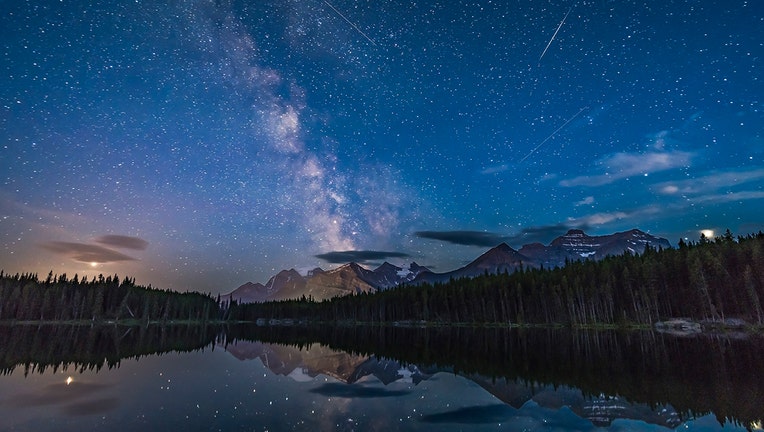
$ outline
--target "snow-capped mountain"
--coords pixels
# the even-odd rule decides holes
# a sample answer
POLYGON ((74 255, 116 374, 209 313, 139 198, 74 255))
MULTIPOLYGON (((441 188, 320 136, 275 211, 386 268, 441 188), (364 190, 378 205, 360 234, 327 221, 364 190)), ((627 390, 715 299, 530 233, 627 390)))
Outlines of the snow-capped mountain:
POLYGON ((247 282, 222 298, 226 300, 235 300, 241 303, 298 298, 304 295, 319 300, 352 293, 367 292, 382 290, 402 284, 412 282, 419 275, 430 270, 413 262, 406 268, 399 267, 386 262, 373 271, 365 268, 356 263, 349 263, 332 270, 326 271, 319 268, 312 270, 305 276, 300 275, 295 269, 281 271, 264 285, 259 283, 247 282))
POLYGON ((406 269, 386 262, 371 271, 356 263, 350 263, 328 271, 316 268, 303 277, 295 269, 281 271, 264 284, 248 282, 222 298, 243 302, 255 302, 296 298, 304 296, 320 300, 346 294, 384 290, 405 283, 426 283, 445 282, 453 278, 474 277, 485 274, 511 273, 522 267, 547 267, 564 266, 566 261, 589 259, 598 260, 607 256, 627 253, 643 253, 647 246, 657 249, 672 247, 666 239, 653 236, 637 229, 601 236, 589 236, 581 230, 573 229, 546 245, 539 243, 526 244, 518 251, 503 243, 489 250, 464 267, 445 273, 435 273, 413 261, 406 269))
POLYGON ((537 265, 542 265, 546 268, 564 265, 566 260, 572 261, 586 259, 598 260, 610 255, 618 255, 626 252, 637 253, 643 253, 647 245, 656 249, 661 248, 671 248, 670 243, 665 239, 656 237, 636 229, 603 236, 590 236, 578 229, 569 230, 566 234, 555 239, 547 246, 538 243, 534 243, 523 246, 518 252, 529 258, 537 265))
POLYGON ((378 289, 384 289, 396 286, 405 283, 413 282, 417 276, 424 272, 430 272, 427 268, 419 265, 415 262, 410 263, 407 269, 393 265, 387 262, 385 262, 374 270, 367 281, 378 289))

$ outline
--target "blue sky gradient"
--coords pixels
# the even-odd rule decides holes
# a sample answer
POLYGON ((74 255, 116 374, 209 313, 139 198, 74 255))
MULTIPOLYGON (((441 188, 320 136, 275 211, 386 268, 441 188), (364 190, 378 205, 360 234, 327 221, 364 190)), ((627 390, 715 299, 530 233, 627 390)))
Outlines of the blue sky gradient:
POLYGON ((638 228, 676 242, 681 236, 696 240, 703 229, 744 234, 764 229, 764 88, 762 79, 764 4, 750 1, 386 1, 71 1, 34 3, 13 0, 0 13, 0 245, 0 268, 10 271, 132 275, 141 283, 179 290, 227 292, 247 281, 264 281, 278 270, 336 266, 316 256, 353 251, 373 267, 388 258, 394 265, 414 261, 440 272, 455 269, 483 252, 485 247, 448 241, 456 232, 484 232, 486 238, 506 239, 515 248, 535 240, 547 243, 570 228, 581 228, 593 235, 638 228))

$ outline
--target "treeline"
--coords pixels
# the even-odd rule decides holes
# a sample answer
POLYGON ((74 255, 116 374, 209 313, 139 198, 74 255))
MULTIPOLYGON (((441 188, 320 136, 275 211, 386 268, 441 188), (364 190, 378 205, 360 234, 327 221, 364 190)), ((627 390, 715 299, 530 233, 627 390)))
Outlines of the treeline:
POLYGON ((66 274, 55 275, 51 272, 44 281, 39 280, 36 274, 16 274, 12 276, 0 271, 0 321, 72 321, 137 320, 145 322, 176 320, 185 320, 202 322, 219 319, 220 308, 217 301, 209 295, 192 292, 183 293, 140 286, 135 284, 135 280, 126 277, 121 280, 118 275, 104 277, 100 275, 89 280, 85 278, 80 279, 77 275, 69 279, 66 274))
POLYGON ((736 317, 761 327, 764 322, 764 233, 734 238, 728 230, 725 235, 712 240, 703 238, 698 242, 680 242, 677 249, 658 250, 648 247, 643 253, 612 256, 599 261, 573 261, 558 269, 525 268, 511 274, 486 275, 430 285, 402 286, 375 293, 363 293, 317 302, 309 298, 252 304, 219 301, 206 294, 174 292, 135 285, 134 279, 100 275, 89 280, 50 273, 43 282, 35 274, 8 275, 0 271, 0 321, 79 321, 132 320, 144 322, 185 320, 201 322, 214 321, 255 321, 259 319, 290 319, 331 322, 342 321, 376 323, 407 321, 423 321, 440 323, 558 324, 576 326, 607 324, 622 325, 651 325, 658 321, 676 317, 718 321, 736 317))
POLYGON ((487 275, 431 285, 403 286, 371 294, 363 293, 317 302, 305 299, 249 304, 231 304, 228 313, 232 319, 247 321, 262 319, 290 319, 320 321, 382 322, 419 321, 448 323, 559 324, 576 326, 600 324, 624 325, 628 324, 647 325, 673 317, 687 317, 700 320, 724 320, 728 318, 741 318, 752 324, 764 324, 764 233, 734 238, 728 230, 725 235, 712 240, 701 237, 699 242, 680 242, 677 249, 658 250, 648 247, 643 253, 612 256, 599 261, 570 261, 563 268, 545 269, 527 268, 511 274, 487 275))

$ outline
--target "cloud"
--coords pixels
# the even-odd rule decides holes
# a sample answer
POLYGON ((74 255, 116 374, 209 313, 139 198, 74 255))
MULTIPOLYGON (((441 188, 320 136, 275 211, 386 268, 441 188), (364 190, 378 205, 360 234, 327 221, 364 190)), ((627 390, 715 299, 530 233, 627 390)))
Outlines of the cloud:
POLYGON ((413 233, 416 237, 444 241, 452 244, 486 247, 492 247, 506 241, 509 237, 495 233, 479 231, 417 231, 413 233))
POLYGON ((629 215, 627 212, 617 211, 615 212, 607 212, 597 213, 578 218, 570 219, 573 223, 573 221, 579 222, 578 221, 586 223, 588 225, 600 225, 619 220, 625 219, 629 217, 629 215))
POLYGON ((482 406, 471 406, 463 407, 439 413, 423 415, 419 420, 424 423, 443 424, 469 424, 473 425, 505 423, 516 415, 515 409, 505 404, 494 404, 482 406))
POLYGON ((117 398, 109 397, 108 398, 79 402, 64 406, 62 409, 67 415, 78 416, 88 416, 106 413, 111 411, 119 407, 121 401, 117 398))
POLYGON ((508 235, 479 231, 418 231, 413 234, 417 237, 443 241, 455 244, 485 247, 493 247, 503 242, 516 246, 520 246, 524 244, 540 242, 543 243, 547 242, 566 233, 571 229, 580 229, 585 230, 589 228, 590 224, 587 219, 581 219, 579 220, 571 220, 567 223, 563 223, 551 225, 527 227, 521 229, 519 233, 508 235))
POLYGON ((95 242, 105 245, 120 248, 138 250, 145 250, 148 246, 149 243, 141 238, 121 235, 104 235, 95 239, 95 242))
POLYGON ((646 217, 660 213, 669 209, 660 207, 653 205, 650 205, 627 211, 600 212, 575 218, 569 218, 567 223, 575 226, 586 227, 608 224, 610 222, 626 220, 641 220, 646 217))
POLYGON ((500 164, 502 165, 498 165, 487 167, 481 171, 481 174, 487 175, 492 174, 500 173, 508 171, 510 169, 510 165, 506 164, 500 164))
POLYGON ((347 398, 372 398, 395 397, 405 396, 411 392, 404 390, 389 390, 382 388, 363 387, 358 385, 353 385, 341 383, 326 383, 316 388, 310 390, 308 392, 330 397, 347 398))
POLYGON ((573 204, 576 206, 589 205, 594 203, 595 201, 594 197, 592 196, 588 196, 579 201, 573 204))
POLYGON ((664 195, 669 195, 682 194, 686 195, 706 193, 717 190, 741 185, 747 183, 764 179, 764 169, 759 169, 722 172, 718 172, 691 179, 684 179, 676 181, 663 182, 653 185, 653 189, 664 195))
POLYGON ((523 228, 520 232, 507 238, 508 241, 515 245, 518 245, 538 242, 543 243, 565 234, 569 229, 580 229, 584 230, 588 229, 588 224, 584 223, 569 223, 567 224, 562 223, 558 224, 523 228))
POLYGON ((710 202, 719 203, 726 202, 743 201, 757 199, 764 199, 764 191, 742 191, 740 192, 734 192, 722 194, 713 194, 700 196, 692 199, 692 202, 697 203, 703 202, 704 203, 710 202))
POLYGON ((653 151, 645 153, 615 153, 597 162, 605 169, 601 174, 586 175, 560 181, 560 185, 565 187, 584 186, 600 186, 612 183, 619 180, 637 175, 642 175, 676 168, 690 166, 694 153, 679 151, 653 151))
POLYGON ((9 401, 10 406, 15 407, 27 407, 32 406, 37 407, 55 405, 65 406, 75 400, 80 400, 98 396, 96 394, 114 386, 107 384, 80 382, 82 381, 76 380, 70 384, 60 383, 50 384, 42 388, 42 393, 23 393, 18 395, 9 401))
POLYGON ((42 244, 43 248, 50 251, 70 258, 76 261, 84 263, 105 263, 125 261, 135 261, 136 259, 117 251, 98 245, 70 242, 53 241, 42 244))
POLYGON ((377 261, 389 258, 407 258, 411 255, 400 252, 374 251, 354 251, 335 251, 317 255, 314 256, 329 263, 335 264, 353 262, 363 263, 369 261, 377 261))
POLYGON ((665 149, 667 142, 670 138, 670 130, 664 130, 656 133, 651 136, 653 143, 653 147, 658 150, 662 151, 665 149))

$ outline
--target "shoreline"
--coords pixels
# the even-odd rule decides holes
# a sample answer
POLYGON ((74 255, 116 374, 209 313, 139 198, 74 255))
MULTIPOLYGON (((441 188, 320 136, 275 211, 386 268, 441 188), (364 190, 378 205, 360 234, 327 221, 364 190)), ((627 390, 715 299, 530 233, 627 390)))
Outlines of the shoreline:
POLYGON ((607 331, 651 331, 678 336, 687 336, 711 334, 731 335, 750 334, 764 334, 764 326, 748 323, 738 319, 721 321, 707 320, 696 320, 688 318, 673 318, 656 322, 650 325, 635 323, 593 323, 581 324, 559 323, 526 323, 472 322, 412 321, 372 322, 344 320, 330 321, 316 321, 308 319, 270 319, 260 318, 254 321, 192 320, 159 320, 145 321, 132 319, 124 320, 0 320, 0 326, 8 327, 19 326, 86 326, 97 327, 108 326, 135 327, 158 326, 210 326, 255 325, 259 327, 304 327, 308 326, 371 327, 435 328, 485 328, 508 329, 557 329, 607 331))

